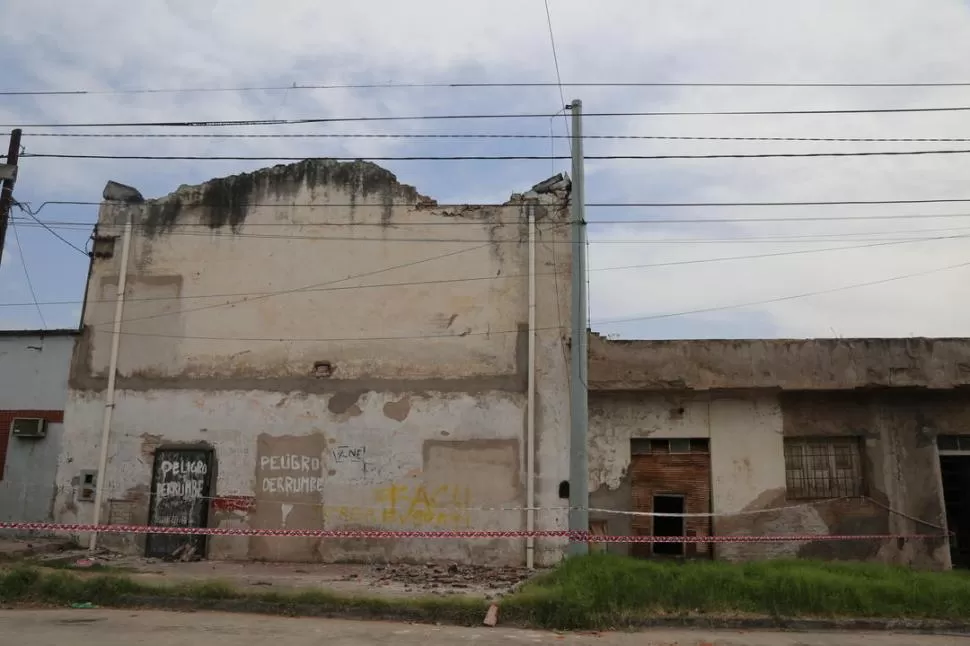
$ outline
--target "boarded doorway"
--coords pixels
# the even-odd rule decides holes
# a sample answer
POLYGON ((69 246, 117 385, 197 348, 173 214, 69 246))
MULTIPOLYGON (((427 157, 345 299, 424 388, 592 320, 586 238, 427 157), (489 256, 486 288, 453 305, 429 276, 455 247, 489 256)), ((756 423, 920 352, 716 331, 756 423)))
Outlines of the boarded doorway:
MULTIPOLYGON (((160 449, 155 452, 150 499, 149 524, 154 526, 175 527, 206 527, 208 523, 208 502, 210 498, 213 453, 211 449, 199 448, 160 449)), ((149 534, 146 539, 146 556, 158 558, 204 558, 206 553, 206 535, 192 535, 149 534)))
MULTIPOLYGON (((711 496, 709 442, 707 438, 661 439, 644 438, 631 440, 631 459, 630 474, 634 511, 651 513, 702 514, 710 512, 711 496)), ((639 535, 702 537, 711 535, 711 519, 706 516, 665 517, 661 516, 635 516, 632 523, 633 533, 639 535)), ((710 543, 685 542, 681 543, 634 543, 631 547, 631 554, 639 557, 674 556, 711 558, 712 552, 710 543)))

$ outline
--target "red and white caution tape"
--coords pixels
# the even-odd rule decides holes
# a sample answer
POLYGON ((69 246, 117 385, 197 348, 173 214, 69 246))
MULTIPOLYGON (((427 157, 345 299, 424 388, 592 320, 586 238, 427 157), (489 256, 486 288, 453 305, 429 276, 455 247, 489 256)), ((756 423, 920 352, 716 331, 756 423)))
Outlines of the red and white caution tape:
POLYGON ((458 538, 470 539, 521 538, 566 538, 579 542, 622 543, 764 543, 865 540, 924 539, 944 538, 946 534, 887 534, 841 535, 807 534, 782 535, 672 536, 619 536, 595 535, 588 532, 562 530, 512 531, 480 531, 360 530, 284 529, 210 528, 133 525, 106 525, 27 522, 0 522, 0 529, 12 529, 72 533, 157 534, 180 535, 300 537, 345 539, 349 538, 370 539, 419 538, 429 539, 458 538))

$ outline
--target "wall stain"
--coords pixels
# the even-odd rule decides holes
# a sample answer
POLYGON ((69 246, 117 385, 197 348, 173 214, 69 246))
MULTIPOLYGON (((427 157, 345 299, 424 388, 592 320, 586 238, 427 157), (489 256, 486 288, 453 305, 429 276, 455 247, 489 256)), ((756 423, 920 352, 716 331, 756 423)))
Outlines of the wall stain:
POLYGON ((406 396, 397 401, 390 401, 386 403, 383 408, 383 412, 386 417, 393 419, 399 422, 403 422, 409 415, 411 406, 410 399, 406 396))
POLYGON ((328 401, 328 408, 330 412, 336 415, 341 415, 356 416, 362 414, 358 404, 359 399, 363 394, 362 390, 355 392, 339 392, 334 394, 328 401))

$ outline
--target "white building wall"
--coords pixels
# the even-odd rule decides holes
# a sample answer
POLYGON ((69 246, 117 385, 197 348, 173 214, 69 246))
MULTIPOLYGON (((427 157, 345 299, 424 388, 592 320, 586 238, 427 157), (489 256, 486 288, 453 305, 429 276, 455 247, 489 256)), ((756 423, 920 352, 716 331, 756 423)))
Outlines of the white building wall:
MULTIPOLYGON (((118 371, 119 399, 112 424, 104 517, 146 521, 153 451, 160 446, 207 444, 216 450, 216 497, 243 496, 239 501, 216 500, 209 521, 227 527, 289 527, 379 529, 520 529, 526 521, 522 509, 481 511, 477 507, 525 507, 527 260, 526 202, 487 207, 438 207, 376 166, 318 161, 271 169, 190 188, 144 206, 104 205, 99 232, 119 234, 129 212, 136 220, 118 371), (319 456, 320 492, 275 496, 262 459, 288 455, 319 456), (317 375, 321 361, 333 370, 327 377, 317 375)), ((540 507, 560 506, 556 489, 567 473, 568 397, 563 321, 568 321, 570 257, 564 193, 539 197, 537 337, 537 494, 540 507)), ((96 468, 105 375, 109 357, 114 293, 120 271, 120 239, 111 258, 96 260, 92 269, 82 345, 73 369, 67 433, 57 480, 75 484, 81 470, 96 468)), ((212 542, 212 556, 299 560, 444 558, 517 564, 525 558, 523 540, 462 541, 223 539, 212 542)), ((91 505, 65 493, 55 511, 64 521, 91 519, 91 505)), ((538 529, 561 529, 566 514, 540 514, 538 529)), ((549 562, 559 557, 556 541, 539 541, 539 560, 549 562)))

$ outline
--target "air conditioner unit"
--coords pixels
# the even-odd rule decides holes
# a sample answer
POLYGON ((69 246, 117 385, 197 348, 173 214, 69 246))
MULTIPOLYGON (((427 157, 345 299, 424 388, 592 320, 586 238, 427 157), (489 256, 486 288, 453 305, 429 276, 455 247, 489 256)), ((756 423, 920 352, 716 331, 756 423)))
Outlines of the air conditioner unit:
POLYGON ((11 423, 10 431, 12 436, 24 438, 42 438, 46 437, 47 427, 47 421, 42 418, 14 418, 11 423))

